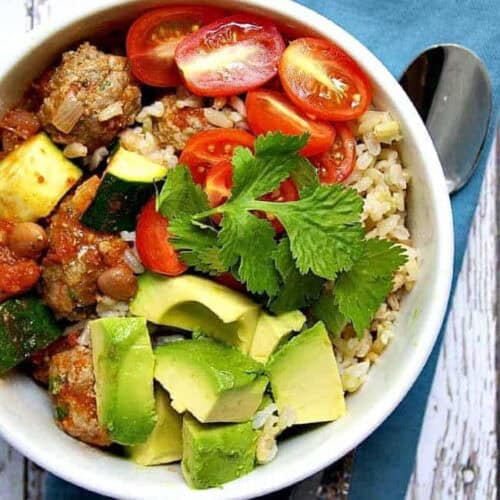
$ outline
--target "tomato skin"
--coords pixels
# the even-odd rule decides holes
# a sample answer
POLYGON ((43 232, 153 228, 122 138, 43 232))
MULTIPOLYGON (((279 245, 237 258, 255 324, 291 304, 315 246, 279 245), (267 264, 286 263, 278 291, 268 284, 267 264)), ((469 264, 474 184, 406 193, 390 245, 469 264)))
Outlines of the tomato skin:
POLYGON ((284 40, 275 25, 267 19, 247 14, 237 14, 219 20, 205 26, 198 31, 184 38, 178 45, 175 52, 175 60, 188 89, 195 94, 206 96, 227 96, 239 94, 263 85, 277 74, 279 61, 285 46, 284 40))
POLYGON ((131 68, 134 75, 137 79, 148 85, 162 87, 174 86, 180 83, 180 76, 174 61, 174 55, 176 46, 184 37, 200 27, 225 15, 224 11, 218 8, 199 6, 177 6, 161 7, 144 13, 133 23, 128 32, 126 43, 127 54, 131 62, 131 68))
POLYGON ((335 136, 335 127, 325 122, 311 120, 298 110, 283 93, 270 90, 256 90, 248 92, 246 99, 247 119, 249 126, 256 135, 264 134, 270 131, 278 131, 290 135, 299 135, 309 131, 310 137, 306 146, 300 151, 303 156, 313 156, 328 151, 332 146, 335 136))
POLYGON ((301 110, 313 117, 331 121, 347 121, 357 118, 365 112, 371 101, 372 92, 370 82, 365 74, 353 59, 337 46, 323 39, 306 37, 293 40, 285 50, 280 62, 279 73, 282 84, 287 95, 301 110))
POLYGON ((173 247, 168 240, 170 236, 168 232, 168 220, 155 210, 155 198, 153 197, 148 202, 142 210, 139 216, 136 228, 136 245, 139 256, 144 266, 148 269, 152 271, 170 276, 175 276, 181 274, 187 270, 188 266, 181 260, 173 247))
MULTIPOLYGON (((232 184, 232 166, 229 161, 225 161, 218 164, 212 168, 207 177, 205 190, 211 206, 214 207, 221 205, 230 197, 232 184)), ((296 185, 290 178, 281 183, 280 187, 271 193, 264 195, 260 200, 267 201, 277 202, 294 201, 299 200, 299 194, 296 185)), ((280 222, 275 218, 263 212, 259 211, 255 213, 258 217, 269 219, 277 234, 282 233, 284 229, 280 222)), ((219 225, 222 219, 222 214, 213 214, 212 219, 219 225)))
POLYGON ((180 157, 179 162, 189 167, 194 181, 204 187, 206 181, 207 175, 211 168, 218 163, 224 160, 230 161, 233 155, 234 148, 238 146, 246 147, 253 149, 255 137, 246 131, 239 129, 214 129, 200 132, 189 139, 180 157))
POLYGON ((320 181, 325 184, 330 184, 343 181, 349 177, 353 170, 355 164, 356 154, 356 141, 349 127, 345 124, 341 123, 336 123, 335 127, 337 131, 337 135, 331 150, 320 155, 311 158, 312 163, 317 167, 319 173, 320 181))
POLYGON ((227 272, 220 275, 214 277, 215 281, 225 286, 238 291, 245 291, 246 289, 245 285, 237 280, 231 273, 227 272))

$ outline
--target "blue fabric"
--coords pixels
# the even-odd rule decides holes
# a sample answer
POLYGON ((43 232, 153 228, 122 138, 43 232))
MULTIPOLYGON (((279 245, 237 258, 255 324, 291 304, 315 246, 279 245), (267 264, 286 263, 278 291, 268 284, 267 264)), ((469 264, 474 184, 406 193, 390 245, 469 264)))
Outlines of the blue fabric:
MULTIPOLYGON (((415 56, 429 45, 442 42, 463 44, 473 50, 485 61, 493 82, 494 109, 489 137, 484 149, 478 169, 468 185, 452 198, 455 237, 454 288, 462 262, 473 214, 478 201, 487 155, 491 148, 493 130, 497 123, 500 88, 500 10, 498 0, 388 0, 298 0, 303 4, 327 16, 355 36, 380 58, 397 78, 415 56)), ((400 500, 404 498, 413 466, 424 413, 435 370, 442 338, 442 332, 425 368, 415 385, 401 404, 379 429, 372 434, 358 449, 356 453, 349 500, 400 500)), ((44 500, 104 499, 49 475, 45 485, 44 500)))
MULTIPOLYGON (((453 285, 454 290, 462 263, 472 219, 478 200, 487 159, 497 121, 500 91, 500 7, 498 0, 400 0, 396 3, 392 0, 298 0, 303 4, 329 17, 356 37, 378 56, 395 76, 399 77, 410 62, 425 48, 436 43, 459 43, 475 51, 484 61, 489 71, 493 86, 494 108, 488 139, 483 151, 478 169, 466 187, 452 197, 455 240, 455 251, 453 285)), ((432 353, 420 377, 407 396, 393 413, 356 451, 349 500, 404 500, 413 467, 423 419, 443 336, 443 328, 432 353)))

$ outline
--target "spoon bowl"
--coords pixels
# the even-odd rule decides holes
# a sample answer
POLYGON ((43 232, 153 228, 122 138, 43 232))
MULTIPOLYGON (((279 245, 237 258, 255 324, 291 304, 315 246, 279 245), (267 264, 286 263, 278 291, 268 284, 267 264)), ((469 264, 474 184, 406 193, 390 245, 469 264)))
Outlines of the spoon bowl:
POLYGON ((492 107, 492 96, 491 85, 487 70, 479 57, 467 48, 452 44, 431 46, 418 56, 408 67, 401 78, 400 83, 412 101, 427 127, 441 161, 450 195, 465 185, 475 170, 487 133, 492 107))

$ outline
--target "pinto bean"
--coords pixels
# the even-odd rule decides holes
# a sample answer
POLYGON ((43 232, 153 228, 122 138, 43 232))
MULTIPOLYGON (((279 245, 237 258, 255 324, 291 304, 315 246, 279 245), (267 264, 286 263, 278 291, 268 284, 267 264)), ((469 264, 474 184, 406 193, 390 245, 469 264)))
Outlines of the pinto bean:
POLYGON ((8 245, 14 253, 16 253, 19 257, 35 259, 40 256, 43 251, 47 246, 47 236, 44 228, 37 224, 32 222, 23 222, 15 224, 15 225, 9 235, 8 241, 8 245))
POLYGON ((129 268, 125 266, 117 266, 108 269, 101 274, 97 280, 97 284, 101 292, 116 300, 129 300, 137 293, 137 279, 129 268))

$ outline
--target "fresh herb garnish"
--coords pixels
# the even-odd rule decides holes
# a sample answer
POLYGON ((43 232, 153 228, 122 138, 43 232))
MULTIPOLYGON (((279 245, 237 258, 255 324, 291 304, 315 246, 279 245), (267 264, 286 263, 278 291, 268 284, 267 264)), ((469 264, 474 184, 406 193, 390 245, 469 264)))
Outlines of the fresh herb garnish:
POLYGON ((255 140, 255 153, 239 146, 232 157, 233 183, 230 199, 218 207, 210 208, 205 193, 193 180, 187 167, 180 165, 171 171, 157 200, 157 207, 169 220, 170 241, 187 264, 200 272, 215 275, 228 271, 238 276, 250 292, 268 295, 270 311, 278 313, 309 306, 319 299, 313 309, 314 314, 326 323, 333 334, 337 334, 350 321, 359 335, 368 327, 373 316, 391 289, 393 273, 406 261, 402 248, 386 240, 366 240, 361 218, 363 199, 355 191, 340 184, 320 185, 315 168, 298 153, 308 140, 308 136, 287 136, 280 133, 270 133, 255 140), (289 176, 295 181, 301 195, 298 201, 279 202, 264 201, 259 198, 277 189, 289 176), (287 233, 278 243, 272 223, 256 215, 264 212, 277 218, 287 233), (325 279, 334 281, 333 293, 321 295, 325 279), (210 217, 216 214, 222 215, 220 227, 214 226, 210 217))

